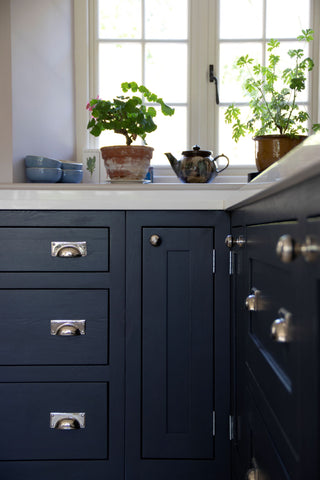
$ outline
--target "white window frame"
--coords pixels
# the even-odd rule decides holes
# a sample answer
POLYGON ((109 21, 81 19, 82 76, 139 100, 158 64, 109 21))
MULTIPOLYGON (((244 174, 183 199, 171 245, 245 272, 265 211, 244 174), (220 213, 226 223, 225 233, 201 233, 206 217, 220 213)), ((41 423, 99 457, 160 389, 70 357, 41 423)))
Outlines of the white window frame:
MULTIPOLYGON (((219 40, 216 34, 219 28, 219 0, 189 0, 189 39, 189 55, 188 59, 190 71, 188 94, 189 116, 187 137, 188 145, 177 146, 182 150, 187 149, 197 143, 204 149, 212 150, 218 155, 218 128, 213 127, 219 125, 219 107, 215 102, 216 91, 214 83, 209 83, 209 63, 214 65, 215 73, 219 80, 219 40)), ((76 149, 77 161, 81 161, 83 149, 96 148, 95 138, 87 131, 88 113, 85 108, 88 99, 95 97, 97 93, 97 78, 93 67, 96 63, 98 53, 97 40, 94 36, 94 22, 97 21, 96 0, 74 0, 75 70, 75 99, 76 149)), ((311 18, 315 35, 311 48, 311 55, 316 61, 309 93, 311 123, 317 122, 320 117, 319 92, 320 85, 319 78, 319 70, 320 50, 319 46, 320 12, 320 3, 316 0, 311 0, 311 18)), ((228 176, 252 171, 253 165, 235 165, 229 167, 222 175, 228 176)), ((169 167, 167 171, 173 174, 169 167)))

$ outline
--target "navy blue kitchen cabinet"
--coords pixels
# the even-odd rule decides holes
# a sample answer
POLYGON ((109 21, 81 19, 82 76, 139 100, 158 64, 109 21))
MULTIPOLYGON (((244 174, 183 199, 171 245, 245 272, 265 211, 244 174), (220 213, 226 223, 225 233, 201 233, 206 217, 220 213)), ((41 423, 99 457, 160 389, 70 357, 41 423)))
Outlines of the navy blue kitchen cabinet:
POLYGON ((231 263, 231 302, 233 306, 231 318, 232 339, 232 404, 233 428, 232 451, 233 479, 297 480, 308 479, 317 480, 320 475, 318 452, 320 447, 319 394, 319 339, 320 220, 320 205, 319 178, 315 178, 273 194, 231 211, 232 230, 232 243, 229 242, 231 263))
POLYGON ((226 480, 230 479, 229 430, 229 316, 228 253, 224 246, 224 238, 229 228, 229 216, 224 212, 198 212, 2 211, 0 215, 0 300, 1 322, 0 351, 0 421, 2 434, 0 453, 0 480, 111 479, 213 479, 226 480))
POLYGON ((223 212, 127 212, 127 295, 126 340, 127 344, 126 373, 126 474, 127 480, 162 479, 228 479, 230 466, 228 429, 229 403, 229 327, 228 256, 222 243, 229 224, 228 216, 223 212))

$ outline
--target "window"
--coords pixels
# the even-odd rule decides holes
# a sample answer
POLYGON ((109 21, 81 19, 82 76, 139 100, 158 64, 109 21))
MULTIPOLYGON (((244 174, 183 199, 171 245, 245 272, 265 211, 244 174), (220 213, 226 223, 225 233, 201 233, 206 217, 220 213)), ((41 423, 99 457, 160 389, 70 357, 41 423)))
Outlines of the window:
MULTIPOLYGON (((109 99, 122 94, 120 83, 133 81, 146 85, 148 89, 160 96, 176 110, 173 117, 164 117, 160 114, 156 116, 157 132, 148 135, 147 140, 155 148, 153 162, 157 164, 168 163, 162 152, 174 150, 178 136, 181 148, 187 146, 187 91, 188 81, 187 77, 188 65, 188 0, 121 0, 96 0, 97 9, 95 30, 98 34, 95 44, 97 63, 99 70, 95 83, 95 91, 103 98, 109 99)), ((116 144, 122 141, 120 136, 109 131, 105 131, 99 138, 99 146, 110 144, 116 144)))
MULTIPOLYGON (((224 112, 228 105, 234 103, 244 108, 248 105, 248 97, 243 96, 239 71, 231 67, 239 56, 248 54, 256 60, 265 64, 267 55, 267 43, 272 37, 281 41, 281 46, 277 51, 284 60, 288 50, 296 48, 309 48, 297 41, 296 37, 300 34, 302 29, 311 28, 312 2, 311 0, 265 0, 220 0, 219 25, 219 75, 221 83, 221 88, 219 112, 219 147, 228 152, 234 164, 241 164, 252 163, 254 156, 254 143, 251 138, 241 139, 236 145, 232 138, 231 126, 225 125, 224 120, 224 112)), ((301 97, 301 107, 307 108, 312 116, 318 113, 313 112, 310 103, 311 91, 310 87, 301 97)), ((316 37, 314 43, 318 42, 320 38, 316 37)), ((313 98, 317 98, 315 92, 313 98)), ((312 52, 308 54, 313 56, 312 52)))
MULTIPOLYGON (((215 154, 224 153, 230 157, 231 165, 249 165, 254 163, 253 143, 251 138, 241 140, 237 145, 232 139, 231 127, 224 122, 224 111, 231 102, 246 106, 248 101, 243 95, 237 74, 233 68, 234 59, 247 53, 264 62, 266 54, 266 43, 271 38, 279 38, 286 51, 293 46, 302 28, 313 28, 312 19, 319 17, 317 2, 313 0, 195 0, 76 0, 75 5, 76 73, 77 82, 76 101, 78 108, 76 117, 77 127, 77 148, 95 148, 103 144, 120 143, 119 135, 106 132, 97 139, 88 134, 86 127, 87 118, 84 106, 88 100, 98 94, 103 98, 110 98, 121 93, 120 84, 124 81, 135 81, 143 83, 177 110, 173 117, 156 116, 158 129, 147 137, 148 143, 155 147, 154 163, 168 165, 164 151, 172 151, 177 157, 184 150, 197 143, 204 149, 213 150, 215 154), (209 83, 209 65, 213 65, 219 81, 220 106, 216 104, 216 92, 214 83, 209 83)), ((311 90, 317 106, 318 94, 318 66, 316 61, 312 84, 303 99, 303 105, 309 108, 313 121, 317 121, 318 109, 310 104, 311 90)), ((314 28, 316 36, 313 44, 317 55, 319 42, 318 29, 314 28)))

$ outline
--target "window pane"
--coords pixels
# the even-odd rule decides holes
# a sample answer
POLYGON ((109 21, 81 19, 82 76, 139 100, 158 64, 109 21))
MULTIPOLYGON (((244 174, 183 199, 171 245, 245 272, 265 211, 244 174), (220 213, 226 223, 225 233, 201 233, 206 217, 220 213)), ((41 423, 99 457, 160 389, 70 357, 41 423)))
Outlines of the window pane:
POLYGON ((118 38, 141 38, 141 0, 99 0, 98 9, 99 7, 99 38, 111 39, 118 38))
POLYGON ((224 0, 220 2, 220 38, 226 39, 261 38, 263 30, 263 0, 224 0))
POLYGON ((157 94, 158 96, 163 97, 164 101, 170 103, 187 103, 187 44, 169 44, 165 43, 153 44, 146 44, 145 71, 145 83, 148 89, 157 94))
POLYGON ((106 100, 114 98, 115 96, 123 94, 121 87, 121 83, 135 81, 140 84, 141 82, 141 45, 123 43, 119 44, 109 43, 104 44, 100 44, 99 55, 99 93, 100 97, 106 100))
POLYGON ((187 39, 188 31, 188 0, 145 0, 145 33, 146 39, 187 39))
POLYGON ((251 57, 260 62, 262 57, 262 45, 259 43, 222 43, 220 46, 220 78, 221 82, 220 91, 220 101, 223 103, 227 102, 230 103, 235 102, 248 101, 248 97, 245 96, 242 86, 243 81, 242 79, 246 77, 247 71, 240 70, 239 68, 234 66, 236 61, 240 56, 248 54, 251 57))
POLYGON ((266 34, 268 38, 295 38, 300 34, 302 29, 310 28, 310 0, 285 0, 267 0, 267 25, 266 34))
POLYGON ((180 153, 188 147, 186 135, 187 127, 187 111, 186 107, 182 107, 175 107, 175 111, 174 115, 170 117, 164 116, 161 113, 156 115, 155 122, 158 127, 156 131, 147 136, 147 143, 155 149, 153 155, 152 164, 156 165, 170 165, 168 160, 164 153, 166 152, 170 152, 178 158, 182 157, 180 153))

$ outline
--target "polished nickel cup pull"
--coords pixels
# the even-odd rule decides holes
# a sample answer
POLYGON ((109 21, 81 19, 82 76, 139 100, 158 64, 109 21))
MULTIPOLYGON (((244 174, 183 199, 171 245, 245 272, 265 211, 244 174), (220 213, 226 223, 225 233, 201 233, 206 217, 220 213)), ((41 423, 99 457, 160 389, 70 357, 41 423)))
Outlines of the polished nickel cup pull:
POLYGON ((85 335, 85 328, 86 320, 50 320, 50 327, 51 335, 64 336, 70 336, 85 335))
POLYGON ((51 256, 56 257, 72 258, 76 257, 87 256, 87 246, 85 241, 83 242, 51 242, 51 256))
POLYGON ((75 413, 70 413, 50 412, 50 428, 54 429, 63 430, 74 430, 81 429, 85 428, 85 412, 75 413))

